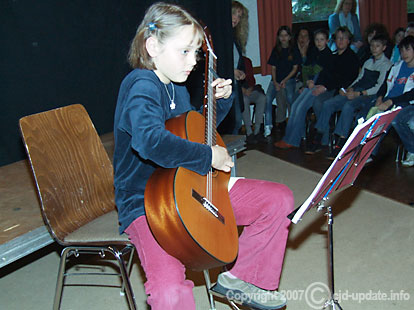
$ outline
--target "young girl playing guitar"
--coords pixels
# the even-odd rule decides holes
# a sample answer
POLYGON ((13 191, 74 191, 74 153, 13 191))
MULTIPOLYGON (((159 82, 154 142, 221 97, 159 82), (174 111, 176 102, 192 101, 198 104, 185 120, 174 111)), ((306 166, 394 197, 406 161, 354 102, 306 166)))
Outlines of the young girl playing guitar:
MULTIPOLYGON (((156 169, 182 167, 204 176, 213 168, 218 171, 229 172, 233 164, 225 147, 194 142, 178 137, 166 129, 166 121, 194 109, 190 104, 189 94, 183 85, 196 64, 197 53, 203 41, 203 29, 195 19, 181 7, 171 4, 155 3, 148 10, 133 39, 129 53, 129 62, 134 69, 125 78, 120 87, 114 122, 115 149, 114 154, 114 173, 115 199, 119 214, 120 232, 125 232, 136 247, 146 278, 145 289, 148 296, 147 302, 153 310, 179 309, 183 310, 196 309, 192 290, 194 283, 185 278, 185 267, 181 261, 166 252, 155 239, 148 225, 145 210, 144 196, 147 183, 156 169)), ((292 193, 285 185, 266 181, 239 178, 229 182, 231 188, 228 192, 237 225, 245 227, 239 239, 238 255, 231 269, 219 275, 216 287, 224 294, 230 296, 233 291, 251 297, 248 305, 257 309, 277 309, 285 306, 286 300, 283 295, 275 291, 278 287, 290 222, 287 218, 294 205, 292 193)), ((218 78, 211 83, 217 100, 217 123, 223 120, 232 103, 232 91, 231 80, 218 78)))

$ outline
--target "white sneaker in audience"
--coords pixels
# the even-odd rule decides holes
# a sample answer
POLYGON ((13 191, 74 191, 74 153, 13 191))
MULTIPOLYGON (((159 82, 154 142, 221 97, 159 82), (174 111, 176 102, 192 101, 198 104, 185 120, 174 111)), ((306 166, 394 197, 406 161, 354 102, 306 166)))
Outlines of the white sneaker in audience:
POLYGON ((411 167, 414 166, 414 153, 407 152, 407 153, 405 158, 406 159, 401 162, 403 166, 407 167, 411 167))
POLYGON ((271 125, 266 125, 264 128, 264 137, 270 136, 272 129, 273 126, 271 125))

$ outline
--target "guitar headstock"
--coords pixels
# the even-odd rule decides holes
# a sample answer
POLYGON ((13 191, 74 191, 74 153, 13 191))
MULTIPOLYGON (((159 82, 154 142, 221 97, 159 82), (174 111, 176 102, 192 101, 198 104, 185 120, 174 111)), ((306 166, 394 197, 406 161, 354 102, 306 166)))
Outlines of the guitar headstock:
POLYGON ((203 52, 207 55, 211 54, 213 57, 217 58, 215 54, 214 53, 212 38, 212 37, 208 28, 205 26, 203 27, 204 33, 204 38, 203 42, 202 47, 203 52))

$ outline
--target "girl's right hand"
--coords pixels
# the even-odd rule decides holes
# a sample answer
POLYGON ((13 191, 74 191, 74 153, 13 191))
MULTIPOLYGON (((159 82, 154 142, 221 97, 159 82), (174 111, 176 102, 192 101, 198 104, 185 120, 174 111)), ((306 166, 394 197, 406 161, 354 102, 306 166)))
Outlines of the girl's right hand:
POLYGON ((227 151, 227 149, 218 145, 216 145, 211 147, 212 151, 212 167, 218 170, 220 170, 225 172, 229 172, 234 165, 234 164, 232 160, 227 151))

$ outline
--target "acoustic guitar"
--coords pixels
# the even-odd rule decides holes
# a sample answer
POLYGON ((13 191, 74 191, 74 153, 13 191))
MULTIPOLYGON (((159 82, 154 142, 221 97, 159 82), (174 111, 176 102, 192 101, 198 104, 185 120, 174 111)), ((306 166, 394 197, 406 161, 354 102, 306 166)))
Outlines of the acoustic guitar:
MULTIPOLYGON (((175 169, 158 168, 152 175, 147 183, 145 193, 145 201, 146 217, 153 234, 160 245, 166 252, 180 260, 187 267, 194 270, 204 270, 231 263, 235 260, 238 252, 238 235, 236 223, 228 193, 228 182, 231 174, 212 169, 204 176, 187 169, 180 167, 175 169)), ((214 89, 210 86, 216 76, 216 62, 217 58, 212 49, 211 38, 204 32, 203 50, 206 58, 205 75, 205 94, 203 115, 194 111, 187 112, 166 122, 166 128, 177 136, 194 142, 203 143, 210 146, 217 145, 226 147, 216 128, 216 102, 214 96, 214 89)))

